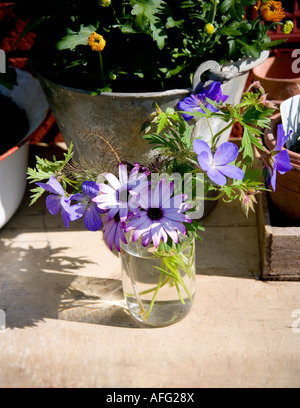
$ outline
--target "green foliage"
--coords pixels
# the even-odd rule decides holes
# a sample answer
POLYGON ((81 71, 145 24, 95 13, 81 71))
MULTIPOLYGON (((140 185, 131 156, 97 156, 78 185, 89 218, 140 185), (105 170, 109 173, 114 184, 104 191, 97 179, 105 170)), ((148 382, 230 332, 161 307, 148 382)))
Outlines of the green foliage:
MULTIPOLYGON (((62 183, 65 189, 67 184, 73 184, 71 180, 67 179, 63 173, 63 170, 68 162, 70 161, 73 155, 73 145, 72 142, 67 152, 68 153, 64 153, 64 160, 57 160, 54 155, 52 161, 47 159, 36 156, 36 168, 27 168, 27 178, 30 184, 40 182, 45 182, 49 180, 51 176, 54 176, 62 183)), ((43 194, 46 191, 40 187, 36 187, 31 190, 31 200, 30 205, 34 204, 43 194)))
POLYGON ((15 15, 23 20, 30 20, 22 35, 30 30, 37 34, 34 47, 30 50, 30 59, 40 73, 63 84, 96 92, 109 89, 118 92, 158 91, 177 88, 190 88, 193 74, 202 61, 213 59, 221 63, 247 56, 258 57, 261 51, 277 44, 271 41, 267 33, 272 24, 262 23, 260 18, 253 20, 244 19, 244 8, 254 6, 256 0, 112 0, 108 7, 102 7, 98 0, 50 0, 43 2, 36 0, 21 0, 15 4, 15 15), (99 57, 88 46, 88 37, 94 28, 105 38, 106 45, 102 53, 104 75, 100 76, 99 57), (213 34, 208 34, 204 28, 209 22, 214 28, 213 34))
POLYGON ((61 41, 57 43, 57 49, 59 50, 63 50, 68 49, 72 51, 73 50, 78 46, 81 45, 88 45, 88 38, 91 34, 93 32, 97 30, 97 27, 90 25, 86 27, 85 28, 82 24, 80 27, 80 31, 79 32, 75 32, 69 29, 67 29, 67 36, 64 37, 61 41))

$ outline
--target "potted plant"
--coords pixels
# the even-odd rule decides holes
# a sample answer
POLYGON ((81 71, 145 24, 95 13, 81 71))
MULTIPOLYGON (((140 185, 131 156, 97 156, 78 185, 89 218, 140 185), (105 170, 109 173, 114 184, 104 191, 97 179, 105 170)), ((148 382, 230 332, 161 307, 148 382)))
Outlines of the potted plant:
MULTIPOLYGON (((277 163, 275 159, 270 163, 278 169, 277 180, 269 178, 274 192, 270 196, 271 201, 275 207, 285 218, 288 222, 298 226, 300 222, 300 130, 300 95, 296 95, 283 102, 281 106, 281 114, 276 115, 272 121, 269 129, 265 130, 264 141, 267 153, 281 151, 281 161, 277 163), (286 170, 289 166, 290 162, 290 170, 285 175, 285 171, 281 175, 281 170, 286 170), (287 135, 284 139, 282 135, 287 135)), ((260 159, 267 165, 264 161, 264 156, 260 159)), ((277 154, 274 158, 279 157, 277 154)))
POLYGON ((238 85, 234 85, 232 91, 222 90, 230 97, 229 102, 238 104, 239 100, 232 100, 233 95, 241 96, 249 70, 267 57, 269 48, 278 43, 271 42, 267 34, 269 27, 279 23, 278 14, 283 18, 281 2, 276 2, 275 14, 266 20, 261 14, 254 21, 244 19, 244 7, 255 5, 253 0, 230 1, 226 0, 195 0, 191 1, 165 0, 92 0, 88 2, 81 0, 48 1, 20 0, 13 11, 18 17, 29 21, 24 33, 34 31, 36 38, 30 54, 30 60, 40 78, 52 110, 67 144, 73 141, 75 152, 86 160, 96 160, 95 152, 87 145, 85 135, 80 134, 83 129, 103 134, 113 140, 117 137, 123 140, 127 150, 128 157, 134 160, 140 159, 149 147, 139 138, 140 124, 154 109, 157 103, 163 111, 169 106, 175 107, 179 100, 198 88, 199 82, 205 87, 209 82, 202 83, 200 78, 203 68, 197 74, 192 85, 193 77, 198 66, 208 60, 215 60, 214 66, 205 66, 206 76, 224 84, 232 81, 233 76, 238 78, 238 85))
MULTIPOLYGON (((32 191, 32 204, 47 191, 46 206, 52 215, 61 213, 66 228, 72 222, 82 218, 87 230, 96 232, 102 229, 104 239, 111 250, 115 250, 121 254, 123 274, 123 289, 128 309, 135 319, 147 326, 164 326, 181 320, 191 309, 195 294, 195 248, 194 239, 201 239, 203 229, 199 220, 203 212, 203 201, 211 199, 208 194, 212 191, 217 192, 217 198, 222 198, 228 203, 239 199, 243 210, 247 216, 250 209, 254 210, 255 196, 266 189, 262 170, 256 169, 253 154, 253 146, 263 149, 260 142, 261 129, 268 126, 274 109, 266 103, 266 96, 257 84, 253 84, 244 95, 241 104, 234 105, 209 100, 209 104, 202 104, 202 111, 180 112, 170 107, 164 112, 159 109, 152 115, 144 137, 154 148, 155 155, 144 163, 127 163, 125 151, 112 149, 110 167, 102 168, 102 161, 89 166, 72 160, 72 145, 62 161, 51 162, 38 157, 36 168, 28 170, 28 181, 36 184, 32 191), (233 142, 225 142, 216 147, 220 134, 213 134, 211 146, 201 139, 192 140, 194 124, 186 122, 181 113, 212 120, 218 116, 228 123, 234 119, 245 128, 245 136, 240 151, 233 142)), ((280 152, 268 156, 274 160, 280 152)))

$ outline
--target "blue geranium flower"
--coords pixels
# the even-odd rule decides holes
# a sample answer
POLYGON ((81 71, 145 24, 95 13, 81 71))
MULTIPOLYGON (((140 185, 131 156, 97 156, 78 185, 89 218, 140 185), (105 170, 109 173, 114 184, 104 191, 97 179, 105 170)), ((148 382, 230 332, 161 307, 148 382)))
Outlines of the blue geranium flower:
MULTIPOLYGON (((207 109, 213 112, 218 112, 218 109, 207 101, 207 97, 208 98, 218 103, 221 101, 226 102, 229 96, 227 95, 223 95, 221 88, 221 83, 217 82, 213 82, 207 90, 203 89, 201 93, 194 95, 193 94, 188 97, 184 98, 183 100, 178 103, 177 108, 182 111, 189 112, 197 111, 198 112, 205 113, 201 105, 202 105, 207 109)), ((191 120, 194 116, 183 113, 183 118, 187 121, 191 120)))
POLYGON ((276 184, 277 170, 281 175, 291 170, 292 168, 290 161, 289 155, 287 150, 283 148, 288 138, 292 132, 292 129, 286 136, 282 124, 279 124, 277 131, 277 142, 275 148, 271 153, 271 166, 273 171, 271 176, 268 177, 268 184, 271 184, 274 192, 276 189, 276 184))
POLYGON ((202 170, 206 172, 209 179, 219 185, 225 185, 227 182, 226 176, 234 179, 241 180, 245 177, 243 171, 239 168, 228 163, 230 163, 237 159, 238 153, 238 148, 235 144, 230 142, 226 142, 220 145, 217 149, 215 153, 213 154, 210 147, 205 141, 199 140, 195 140, 193 144, 194 149, 198 156, 198 162, 202 170))
POLYGON ((77 211, 79 206, 75 205, 70 205, 70 198, 66 196, 65 192, 63 188, 57 179, 53 176, 51 176, 48 183, 42 183, 40 182, 36 183, 38 186, 51 193, 46 199, 46 205, 48 210, 52 215, 56 215, 60 211, 66 228, 69 228, 69 221, 74 221, 78 219, 82 216, 77 211))
POLYGON ((97 231, 101 229, 102 225, 102 221, 100 215, 106 212, 98 208, 96 204, 93 200, 98 194, 100 190, 99 186, 96 182, 90 181, 85 181, 82 185, 82 193, 77 193, 70 197, 70 200, 77 200, 76 211, 79 217, 83 217, 83 221, 86 228, 91 231, 97 231))

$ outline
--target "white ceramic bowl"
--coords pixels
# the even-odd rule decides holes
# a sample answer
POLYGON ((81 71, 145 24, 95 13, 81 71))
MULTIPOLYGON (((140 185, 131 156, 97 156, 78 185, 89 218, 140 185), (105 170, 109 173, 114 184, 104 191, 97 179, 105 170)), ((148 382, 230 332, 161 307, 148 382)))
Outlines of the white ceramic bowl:
MULTIPOLYGON (((21 108, 26 112, 29 124, 29 130, 23 139, 15 146, 4 154, 0 156, 0 229, 9 221, 21 204, 26 189, 27 181, 26 171, 28 166, 29 141, 46 120, 49 114, 49 107, 38 80, 28 73, 21 70, 16 70, 17 74, 17 85, 11 91, 4 87, 0 86, 0 94, 8 96, 21 108)), ((2 129, 1 132, 9 132, 9 129, 2 129)))

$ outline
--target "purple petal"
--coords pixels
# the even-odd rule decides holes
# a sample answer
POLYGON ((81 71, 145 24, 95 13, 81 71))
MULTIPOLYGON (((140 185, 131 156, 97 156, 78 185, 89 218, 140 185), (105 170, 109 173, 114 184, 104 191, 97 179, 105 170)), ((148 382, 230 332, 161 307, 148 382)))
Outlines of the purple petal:
POLYGON ((70 216, 70 214, 66 211, 65 210, 62 206, 61 208, 61 213, 64 224, 66 228, 69 228, 70 216))
MULTIPOLYGON (((116 189, 115 189, 108 185, 103 183, 101 183, 97 186, 99 187, 99 192, 100 192, 107 195, 109 194, 110 195, 116 194, 116 189)), ((94 199, 95 202, 97 198, 98 199, 99 196, 96 196, 94 199)))
POLYGON ((36 183, 37 185, 50 192, 54 194, 59 194, 57 195, 65 196, 65 192, 62 186, 61 185, 54 176, 51 176, 48 183, 36 183))
POLYGON ((181 212, 174 210, 168 210, 164 211, 164 218, 168 218, 167 219, 175 222, 177 221, 182 222, 186 222, 190 223, 191 221, 191 219, 186 215, 181 213, 181 212))
POLYGON ((119 226, 117 226, 114 237, 114 243, 115 247, 118 252, 121 252, 120 243, 120 230, 119 226))
POLYGON ((151 232, 153 243, 156 249, 159 246, 162 234, 161 233, 162 227, 160 223, 161 222, 153 222, 151 226, 151 232))
POLYGON ((271 185, 274 192, 276 191, 276 183, 277 173, 275 168, 273 171, 273 172, 270 182, 271 185))
POLYGON ((110 220, 114 218, 114 216, 118 213, 119 209, 120 208, 116 206, 114 207, 113 207, 109 210, 108 215, 110 220))
POLYGON ((108 174, 105 174, 105 177, 113 188, 115 190, 119 190, 117 189, 121 188, 121 186, 120 182, 116 177, 116 176, 110 173, 106 173, 108 174))
POLYGON ((228 182, 227 181, 226 177, 222 174, 216 169, 214 168, 209 168, 207 172, 207 176, 214 182, 219 185, 224 185, 228 182))
POLYGON ((218 166, 217 169, 218 170, 224 175, 233 179, 241 180, 245 177, 244 176, 243 170, 233 165, 225 165, 223 166, 218 166))
POLYGON ((207 91, 206 95, 209 99, 214 100, 217 102, 221 102, 220 101, 224 102, 228 100, 229 95, 224 95, 222 94, 221 83, 219 82, 213 82, 210 86, 209 90, 207 91))
POLYGON ((101 229, 102 225, 102 221, 100 216, 98 212, 95 207, 91 206, 88 206, 83 218, 84 224, 87 229, 91 231, 97 231, 101 229))
MULTIPOLYGON (((149 231, 150 231, 152 223, 150 219, 149 218, 145 218, 140 224, 136 226, 135 230, 133 233, 132 237, 132 241, 134 242, 139 239, 139 237, 149 231)), ((127 232, 127 229, 126 230, 127 232)))
POLYGON ((217 149, 214 156, 214 164, 217 166, 223 166, 228 164, 232 162, 237 158, 239 151, 238 147, 233 143, 229 142, 224 142, 226 143, 221 144, 217 149))
POLYGON ((151 233, 150 229, 144 233, 142 239, 142 245, 145 247, 147 247, 149 244, 151 240, 151 233))
POLYGON ((151 206, 153 208, 159 208, 161 207, 162 195, 161 193, 162 189, 162 184, 166 182, 165 181, 164 179, 161 179, 156 186, 156 187, 152 195, 151 206))
POLYGON ((53 215, 57 215, 61 207, 61 197, 57 195, 49 195, 46 199, 46 205, 49 212, 53 215))
POLYGON ((290 171, 292 168, 290 161, 289 155, 287 150, 283 150, 281 151, 273 157, 273 159, 275 163, 275 168, 281 173, 279 174, 283 174, 286 172, 290 171))
POLYGON ((75 194, 70 197, 69 196, 69 201, 87 202, 87 198, 82 194, 81 193, 77 193, 75 194))
POLYGON ((212 157, 208 155, 208 153, 207 152, 203 152, 199 154, 197 158, 200 166, 203 171, 208 171, 210 168, 212 164, 212 157))
POLYGON ((205 141, 197 139, 198 140, 194 140, 193 145, 194 150, 198 155, 202 153, 203 152, 207 152, 208 155, 212 157, 212 154, 211 149, 207 143, 205 141))
POLYGON ((73 205, 71 205, 62 198, 61 201, 61 206, 63 210, 67 213, 68 213, 70 221, 74 221, 80 219, 83 215, 86 209, 86 204, 82 204, 80 203, 73 205))
POLYGON ((84 181, 82 185, 82 191, 84 195, 90 198, 93 198, 97 196, 99 192, 99 186, 96 182, 90 181, 84 181))
POLYGON ((178 234, 176 228, 173 223, 173 222, 165 218, 163 218, 160 220, 161 224, 166 232, 171 238, 175 243, 178 243, 179 237, 178 239, 178 234))
POLYGON ((114 222, 109 230, 106 235, 106 240, 107 244, 111 250, 111 251, 113 250, 113 246, 115 234, 118 226, 119 225, 115 222, 114 222))
POLYGON ((292 130, 286 135, 282 124, 279 124, 277 130, 277 142, 274 151, 281 151, 286 142, 290 135, 290 134, 294 132, 292 130))
POLYGON ((125 207, 120 207, 119 214, 121 222, 125 222, 127 220, 128 214, 128 208, 127 206, 125 207))
POLYGON ((120 163, 119 168, 119 178, 121 186, 127 186, 128 180, 127 167, 120 163))
POLYGON ((48 183, 53 189, 58 194, 64 197, 65 196, 65 192, 63 188, 56 178, 53 176, 51 176, 48 183))

